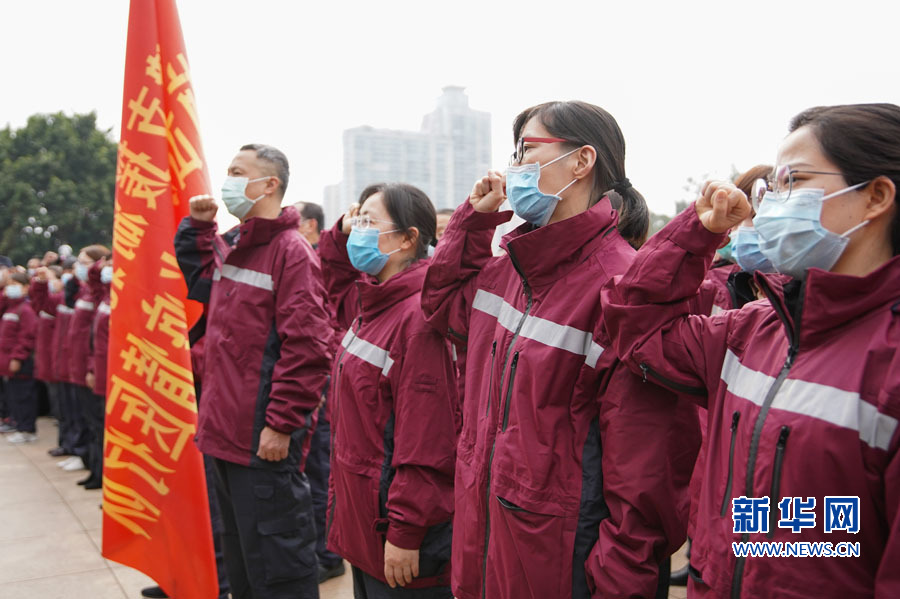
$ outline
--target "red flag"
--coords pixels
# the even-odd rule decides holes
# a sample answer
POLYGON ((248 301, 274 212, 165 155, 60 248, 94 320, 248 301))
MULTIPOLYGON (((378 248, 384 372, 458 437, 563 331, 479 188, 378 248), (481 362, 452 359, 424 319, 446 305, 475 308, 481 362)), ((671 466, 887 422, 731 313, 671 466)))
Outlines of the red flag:
POLYGON ((178 222, 188 213, 188 198, 211 191, 200 140, 197 113, 175 0, 131 0, 129 19, 121 133, 117 165, 108 375, 104 451, 103 506, 103 556, 142 571, 154 579, 171 597, 207 599, 219 595, 202 456, 193 443, 197 422, 196 403, 187 334, 188 326, 198 318, 201 306, 186 300, 186 287, 174 256, 173 241, 178 222))

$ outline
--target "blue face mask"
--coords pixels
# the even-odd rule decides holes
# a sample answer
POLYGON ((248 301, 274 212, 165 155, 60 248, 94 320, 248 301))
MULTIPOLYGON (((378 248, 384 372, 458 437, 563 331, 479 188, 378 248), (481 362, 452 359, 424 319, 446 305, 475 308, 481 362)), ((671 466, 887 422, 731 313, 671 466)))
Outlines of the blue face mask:
POLYGON ((543 193, 539 188, 540 170, 570 155, 579 149, 575 149, 543 165, 532 163, 508 167, 506 175, 506 193, 515 214, 533 225, 542 226, 547 224, 561 198, 560 194, 579 180, 577 178, 553 195, 543 193))
POLYGON ((236 177, 228 176, 223 184, 222 191, 222 199, 229 213, 239 219, 243 219, 253 206, 257 202, 265 197, 265 194, 261 195, 255 199, 251 199, 246 196, 246 187, 251 183, 267 179, 270 177, 263 177, 252 180, 246 177, 236 177))
POLYGON ((112 266, 106 266, 101 269, 101 282, 104 284, 111 284, 113 276, 113 270, 112 266))
POLYGON ((740 226, 732 237, 733 254, 735 262, 740 266, 743 271, 751 273, 757 271, 767 273, 775 272, 775 269, 771 262, 767 259, 760 249, 759 235, 754 227, 740 226))
POLYGON ((71 273, 62 273, 61 278, 63 285, 67 284, 69 280, 73 279, 73 274, 71 273))
POLYGON ((89 267, 81 263, 76 263, 74 270, 74 274, 76 278, 80 281, 85 282, 88 280, 88 271, 89 267))
POLYGON ((800 279, 805 277, 807 269, 815 267, 830 271, 849 243, 849 235, 870 222, 864 221, 840 235, 826 229, 821 222, 821 212, 824 201, 856 189, 868 183, 864 182, 826 196, 823 189, 795 189, 790 192, 790 198, 785 201, 786 193, 766 192, 753 223, 759 235, 761 251, 778 272, 800 279))
POLYGON ((380 251, 379 244, 379 235, 398 231, 399 229, 381 232, 374 228, 360 229, 354 227, 351 231, 347 243, 347 248, 350 261, 354 268, 368 274, 375 276, 383 270, 388 260, 390 255, 400 250, 400 247, 386 254, 380 251))

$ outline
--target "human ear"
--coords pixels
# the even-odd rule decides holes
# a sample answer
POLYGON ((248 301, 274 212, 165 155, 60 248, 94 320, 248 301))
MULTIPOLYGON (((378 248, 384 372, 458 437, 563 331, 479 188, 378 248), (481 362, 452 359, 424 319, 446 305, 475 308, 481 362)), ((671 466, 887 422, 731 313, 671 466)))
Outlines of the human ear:
POLYGON ((584 145, 573 155, 577 159, 574 171, 573 172, 573 176, 580 179, 588 175, 592 170, 597 158, 597 153, 594 147, 589 145, 584 145))
POLYGON ((879 218, 887 212, 889 212, 895 204, 896 191, 896 187, 893 181, 889 178, 885 176, 879 176, 869 183, 869 185, 863 189, 869 193, 869 198, 866 207, 865 220, 871 221, 879 218))

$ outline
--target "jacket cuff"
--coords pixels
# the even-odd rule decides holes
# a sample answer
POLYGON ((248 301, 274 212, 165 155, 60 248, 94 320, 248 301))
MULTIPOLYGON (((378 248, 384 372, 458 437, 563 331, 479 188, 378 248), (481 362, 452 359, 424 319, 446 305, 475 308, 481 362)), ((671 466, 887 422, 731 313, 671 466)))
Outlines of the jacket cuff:
POLYGON ((476 212, 467 198, 465 202, 458 208, 452 218, 455 219, 460 219, 460 227, 467 230, 481 230, 494 229, 501 224, 509 221, 513 215, 513 211, 505 211, 489 213, 476 212))
POLYGON ((665 228, 666 238, 679 247, 694 255, 701 256, 711 256, 722 244, 727 237, 727 233, 716 234, 708 230, 701 222, 696 212, 694 202, 688 208, 674 218, 672 222, 665 228))
POLYGON ((389 525, 386 537, 390 543, 402 549, 415 550, 419 549, 427 532, 428 528, 411 525, 391 519, 389 525))
POLYGON ((275 418, 267 413, 265 424, 268 428, 285 435, 290 435, 301 427, 292 427, 287 422, 275 418))
POLYGON ((212 229, 217 227, 216 221, 204 221, 198 220, 192 217, 188 217, 191 228, 202 229, 212 229))

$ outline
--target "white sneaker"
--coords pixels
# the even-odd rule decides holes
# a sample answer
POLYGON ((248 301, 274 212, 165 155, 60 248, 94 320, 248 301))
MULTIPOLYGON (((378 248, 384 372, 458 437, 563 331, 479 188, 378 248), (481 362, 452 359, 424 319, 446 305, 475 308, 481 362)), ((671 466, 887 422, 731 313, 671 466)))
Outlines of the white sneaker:
POLYGON ((61 467, 65 471, 74 471, 86 469, 82 459, 78 456, 73 456, 70 461, 61 467))
POLYGON ((11 434, 6 438, 8 442, 13 444, 17 444, 25 442, 22 432, 16 432, 11 434))
POLYGON ((17 432, 17 431, 16 427, 5 422, 1 422, 3 423, 0 423, 0 433, 4 433, 17 432))
POLYGON ((73 459, 78 456, 70 456, 56 463, 56 467, 62 468, 69 463, 73 461, 73 459))

